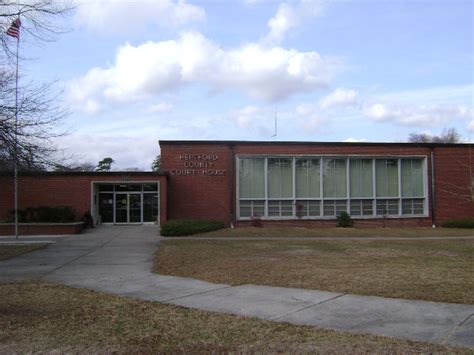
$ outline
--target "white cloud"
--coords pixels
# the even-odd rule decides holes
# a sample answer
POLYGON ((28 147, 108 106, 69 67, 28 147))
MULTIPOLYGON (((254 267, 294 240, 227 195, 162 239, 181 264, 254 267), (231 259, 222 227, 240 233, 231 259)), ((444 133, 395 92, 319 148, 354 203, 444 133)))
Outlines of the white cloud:
POLYGON ((457 119, 464 119, 474 117, 474 110, 461 106, 433 106, 419 105, 397 104, 375 103, 377 104, 368 105, 364 108, 363 112, 365 116, 376 121, 389 121, 399 124, 421 126, 429 126, 445 124, 456 120, 457 119))
POLYGON ((346 106, 355 105, 357 102, 357 92, 354 90, 346 89, 342 88, 338 88, 330 94, 324 97, 319 101, 319 105, 321 109, 326 109, 339 106, 346 106))
POLYGON ((173 109, 173 105, 169 103, 164 102, 160 102, 160 103, 150 105, 143 110, 143 112, 151 114, 157 114, 168 113, 172 111, 173 109))
POLYGON ((267 112, 262 108, 250 105, 240 109, 232 111, 230 114, 231 118, 233 118, 239 128, 246 128, 255 123, 260 123, 264 119, 267 112))
POLYGON ((283 41, 288 31, 299 26, 307 20, 321 15, 326 4, 326 0, 301 0, 296 4, 284 3, 280 4, 274 16, 268 21, 267 25, 269 28, 269 33, 264 37, 264 42, 270 44, 277 44, 283 41))
POLYGON ((204 9, 198 6, 193 5, 184 0, 144 0, 136 1, 110 0, 79 0, 77 4, 77 10, 75 16, 75 21, 80 24, 85 25, 89 30, 102 33, 120 33, 141 32, 150 24, 171 28, 178 28, 194 22, 204 21, 206 14, 204 9))
POLYGON ((316 109, 314 106, 314 105, 303 103, 296 106, 295 110, 298 116, 309 116, 315 113, 316 109))
POLYGON ((468 126, 468 131, 473 132, 474 132, 474 119, 472 120, 471 121, 468 126))
POLYGON ((352 143, 365 142, 368 140, 364 139, 350 138, 346 138, 348 139, 343 140, 343 142, 352 143))
POLYGON ((186 85, 201 84, 216 92, 228 89, 237 89, 253 98, 274 101, 286 98, 294 94, 325 88, 342 65, 336 58, 322 56, 316 52, 300 52, 296 50, 277 47, 269 49, 253 43, 233 49, 224 49, 198 32, 184 32, 178 39, 159 42, 147 42, 138 46, 127 44, 119 48, 113 65, 107 68, 93 68, 84 76, 69 83, 68 98, 76 108, 81 109, 88 100, 101 104, 138 102, 186 85))

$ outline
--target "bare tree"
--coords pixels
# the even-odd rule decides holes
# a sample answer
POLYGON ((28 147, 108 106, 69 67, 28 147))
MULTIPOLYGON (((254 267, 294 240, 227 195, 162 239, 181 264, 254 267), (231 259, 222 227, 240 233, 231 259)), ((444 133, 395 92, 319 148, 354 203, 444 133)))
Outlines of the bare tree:
MULTIPOLYGON (((38 43, 50 42, 56 40, 59 34, 66 32, 61 25, 57 25, 58 17, 62 16, 68 13, 73 9, 73 1, 63 0, 0 0, 0 25, 5 29, 16 19, 20 18, 22 22, 21 29, 21 35, 22 41, 38 43)), ((0 41, 5 55, 12 60, 15 54, 14 45, 7 35, 5 30, 2 30, 0 36, 0 41)))
MULTIPOLYGON (((21 79, 21 84, 18 88, 18 107, 15 102, 16 78, 15 71, 16 59, 14 55, 16 46, 16 39, 6 35, 6 30, 16 18, 20 18, 22 22, 20 29, 21 43, 42 43, 54 40, 62 31, 60 27, 54 24, 57 17, 65 14, 72 9, 71 3, 62 1, 44 0, 26 0, 22 1, 0 0, 0 41, 1 45, 0 56, 0 170, 11 170, 14 164, 15 146, 17 147, 19 169, 30 170, 43 169, 56 164, 52 156, 58 150, 52 143, 52 139, 65 133, 58 130, 58 125, 67 113, 59 107, 58 100, 59 93, 54 93, 53 84, 35 84, 33 80, 25 84, 25 78, 21 79), (18 119, 16 125, 15 115, 18 119)), ((25 59, 20 57, 20 61, 25 59)))
POLYGON ((461 140, 461 136, 455 128, 445 128, 440 135, 431 135, 424 133, 411 133, 408 138, 408 141, 412 143, 459 143, 461 140))

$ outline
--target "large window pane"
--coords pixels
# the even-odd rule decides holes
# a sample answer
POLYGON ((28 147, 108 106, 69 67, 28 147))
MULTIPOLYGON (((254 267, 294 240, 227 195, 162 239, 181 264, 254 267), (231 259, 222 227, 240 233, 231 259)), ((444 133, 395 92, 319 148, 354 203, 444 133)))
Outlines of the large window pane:
POLYGON ((398 163, 397 159, 376 159, 376 193, 377 197, 398 197, 398 163))
POLYGON ((373 176, 372 159, 350 159, 350 193, 351 197, 373 197, 373 176))
POLYGON ((423 174, 422 159, 401 159, 401 171, 402 197, 423 197, 423 174))
POLYGON ((143 222, 156 222, 158 219, 158 202, 159 204, 158 194, 154 193, 144 193, 143 196, 143 222))
POLYGON ((264 183, 264 158, 245 158, 239 160, 239 198, 265 198, 264 183))
POLYGON ((289 198, 293 197, 293 186, 292 159, 284 158, 268 158, 268 181, 268 198, 289 198))
POLYGON ((309 198, 320 198, 320 159, 296 159, 296 165, 295 169, 296 179, 296 197, 309 198))
POLYGON ((113 217, 113 203, 114 197, 113 193, 100 193, 99 196, 99 213, 101 218, 101 222, 104 223, 112 223, 114 222, 113 217))
POLYGON ((346 159, 323 159, 323 191, 324 197, 346 197, 347 193, 346 176, 346 159))

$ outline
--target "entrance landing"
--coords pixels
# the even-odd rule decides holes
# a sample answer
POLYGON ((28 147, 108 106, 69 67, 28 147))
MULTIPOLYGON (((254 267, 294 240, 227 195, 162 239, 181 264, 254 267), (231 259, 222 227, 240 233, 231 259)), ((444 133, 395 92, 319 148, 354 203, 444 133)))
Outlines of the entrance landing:
POLYGON ((153 256, 159 245, 157 226, 103 226, 83 234, 56 239, 54 244, 45 249, 0 262, 0 282, 34 279, 38 279, 115 294, 200 309, 261 318, 270 320, 328 328, 338 330, 365 333, 474 348, 474 305, 451 304, 353 295, 319 291, 252 285, 233 286, 222 284, 216 284, 188 278, 158 275, 151 272, 153 256))

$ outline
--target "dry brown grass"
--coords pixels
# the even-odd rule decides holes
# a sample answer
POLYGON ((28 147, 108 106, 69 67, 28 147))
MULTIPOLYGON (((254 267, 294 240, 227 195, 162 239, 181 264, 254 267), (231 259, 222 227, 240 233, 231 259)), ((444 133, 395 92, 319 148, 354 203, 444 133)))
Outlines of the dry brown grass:
POLYGON ((399 238, 410 237, 455 237, 474 236, 474 230, 470 229, 450 228, 355 228, 314 228, 292 227, 284 227, 280 228, 272 227, 259 228, 251 227, 240 227, 235 229, 227 228, 216 231, 194 235, 193 237, 233 238, 253 238, 289 238, 300 237, 304 238, 321 237, 325 238, 344 237, 395 237, 399 238))
POLYGON ((38 244, 34 244, 2 245, 0 245, 0 261, 3 260, 9 259, 20 255, 47 247, 50 244, 38 244))
POLYGON ((187 309, 153 302, 141 301, 63 286, 42 283, 0 284, 0 353, 52 352, 57 353, 208 353, 212 352, 289 353, 352 353, 356 354, 377 353, 403 354, 408 353, 447 353, 460 354, 469 353, 469 350, 376 336, 346 333, 287 324, 187 309))
POLYGON ((235 285, 248 283, 266 285, 311 289, 356 294, 457 303, 474 304, 474 240, 403 240, 399 241, 335 240, 328 241, 288 240, 166 240, 160 244, 160 249, 155 260, 155 271, 161 274, 191 277, 208 281, 235 285))

